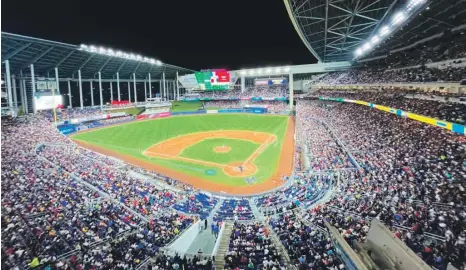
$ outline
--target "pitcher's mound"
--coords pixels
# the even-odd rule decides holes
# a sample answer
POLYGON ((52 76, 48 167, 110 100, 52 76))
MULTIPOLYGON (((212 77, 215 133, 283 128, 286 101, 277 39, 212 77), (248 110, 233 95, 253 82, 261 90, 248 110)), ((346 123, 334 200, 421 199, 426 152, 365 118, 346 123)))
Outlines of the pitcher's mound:
POLYGON ((223 172, 227 175, 234 177, 243 177, 250 176, 255 174, 257 170, 257 168, 254 164, 250 163, 243 164, 242 162, 233 162, 228 164, 228 166, 223 168, 223 172))
POLYGON ((214 148, 214 151, 217 153, 227 153, 231 151, 231 147, 227 146, 218 146, 214 148))

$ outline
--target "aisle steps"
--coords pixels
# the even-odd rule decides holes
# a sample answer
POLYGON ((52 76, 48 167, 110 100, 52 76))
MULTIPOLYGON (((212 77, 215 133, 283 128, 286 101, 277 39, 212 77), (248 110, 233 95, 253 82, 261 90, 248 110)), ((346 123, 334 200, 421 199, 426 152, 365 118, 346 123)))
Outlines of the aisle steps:
POLYGON ((224 257, 229 248, 230 241, 230 237, 235 223, 228 221, 225 222, 225 227, 224 232, 220 241, 219 247, 216 254, 215 255, 215 261, 214 265, 216 270, 220 270, 224 269, 225 261, 224 257))

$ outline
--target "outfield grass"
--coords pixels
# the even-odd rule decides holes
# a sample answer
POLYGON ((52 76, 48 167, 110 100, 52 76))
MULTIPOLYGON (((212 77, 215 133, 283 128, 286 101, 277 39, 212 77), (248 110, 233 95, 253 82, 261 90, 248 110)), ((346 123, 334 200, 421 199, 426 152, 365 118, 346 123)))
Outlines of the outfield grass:
POLYGON ((171 111, 173 112, 186 111, 196 111, 202 108, 203 104, 203 102, 199 101, 193 102, 175 101, 172 103, 171 111))
POLYGON ((185 149, 181 154, 182 157, 207 161, 222 164, 226 164, 237 161, 244 161, 261 145, 250 141, 231 139, 215 138, 217 139, 206 139, 185 149), (224 145, 231 148, 230 152, 226 153, 216 153, 213 148, 224 145))
MULTIPOLYGON (((247 130, 270 133, 276 135, 277 139, 274 143, 270 144, 254 162, 258 170, 255 175, 257 182, 262 182, 270 178, 276 170, 282 145, 286 130, 288 117, 284 116, 268 116, 248 114, 208 114, 202 115, 180 116, 147 121, 135 122, 114 126, 72 136, 73 139, 80 140, 125 154, 191 175, 215 182, 233 186, 247 185, 242 177, 232 177, 225 175, 221 169, 205 165, 195 164, 179 160, 172 160, 156 158, 150 158, 142 154, 144 150, 155 144, 174 137, 195 132, 222 130, 247 130), (207 171, 214 172, 208 175, 207 171)), ((198 158, 219 161, 219 156, 215 157, 214 152, 208 148, 213 145, 196 145, 186 148, 184 155, 194 155, 198 158), (196 148, 205 148, 203 150, 196 148)), ((240 146, 233 145, 231 154, 241 158, 252 150, 246 148, 243 153, 232 151, 240 146)), ((227 157, 221 162, 229 162, 228 154, 219 154, 227 157)), ((208 139, 205 144, 209 144, 208 139)))

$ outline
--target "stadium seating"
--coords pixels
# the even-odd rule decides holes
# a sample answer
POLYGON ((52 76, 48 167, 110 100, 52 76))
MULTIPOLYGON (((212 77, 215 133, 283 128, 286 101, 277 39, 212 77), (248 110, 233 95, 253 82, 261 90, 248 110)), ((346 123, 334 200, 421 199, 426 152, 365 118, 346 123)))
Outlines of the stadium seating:
MULTIPOLYGON (((266 226, 258 221, 271 216, 271 223, 296 267, 305 264, 315 267, 339 267, 341 263, 321 227, 324 219, 335 226, 350 245, 365 241, 371 219, 377 218, 431 266, 442 269, 449 263, 459 268, 464 262, 465 244, 464 213, 466 166, 465 137, 449 131, 359 105, 319 100, 298 100, 296 110, 296 136, 299 152, 295 158, 297 166, 294 176, 277 192, 248 199, 227 199, 208 195, 169 177, 132 166, 122 169, 123 163, 75 145, 52 126, 50 113, 23 116, 16 119, 2 119, 2 246, 3 266, 7 268, 71 268, 80 269, 135 268, 152 257, 151 266, 182 265, 190 269, 211 269, 212 261, 195 257, 167 256, 158 250, 173 241, 198 218, 220 221, 237 219, 225 259, 227 269, 246 268, 260 269, 264 265, 279 267, 284 265, 277 253, 277 247, 270 243, 266 226), (296 207, 305 210, 300 223, 293 212, 296 207), (156 183, 135 176, 131 171, 152 177, 156 183), (302 256, 310 252, 314 256, 302 256)), ((466 108, 453 97, 449 100, 385 89, 365 91, 340 91, 321 89, 314 96, 335 97, 361 100, 404 110, 464 125, 466 108)), ((378 79, 379 72, 350 71, 333 77, 333 83, 356 82, 378 79)), ((62 110, 59 120, 99 114, 98 110, 74 110, 62 110)), ((100 120, 100 126, 133 119, 128 118, 100 120)), ((204 105, 225 108, 235 103, 209 102, 204 105)), ((287 104, 270 102, 282 110, 287 104)), ((276 88, 270 95, 275 96, 282 89, 276 88)), ((248 90, 249 95, 263 90, 248 90)), ((384 80, 390 81, 390 71, 384 80)))

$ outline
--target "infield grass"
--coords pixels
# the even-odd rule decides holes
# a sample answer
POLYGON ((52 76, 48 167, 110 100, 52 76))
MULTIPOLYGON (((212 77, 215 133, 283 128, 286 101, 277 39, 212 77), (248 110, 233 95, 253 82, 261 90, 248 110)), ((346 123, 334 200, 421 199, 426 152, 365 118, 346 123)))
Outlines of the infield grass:
POLYGON ((234 139, 215 138, 217 139, 206 139, 185 149, 180 156, 195 159, 218 163, 221 164, 226 164, 237 161, 244 161, 261 145, 256 143, 249 141, 234 139), (227 146, 231 148, 230 152, 224 153, 218 153, 214 151, 214 148, 219 146, 227 146))
MULTIPOLYGON (((165 167, 214 182, 234 186, 247 185, 242 177, 232 177, 224 174, 222 169, 206 165, 194 164, 186 161, 148 157, 141 153, 145 150, 155 144, 174 137, 195 132, 222 130, 247 130, 261 132, 265 132, 276 135, 277 139, 272 143, 255 159, 254 163, 258 169, 255 175, 256 181, 260 183, 270 178, 276 169, 287 126, 288 116, 280 116, 245 114, 205 114, 202 115, 179 116, 146 121, 139 121, 108 127, 74 135, 72 139, 79 140, 135 157, 142 160, 152 162, 165 167)), ((186 148, 182 154, 195 159, 199 159, 221 163, 228 163, 237 159, 245 159, 259 146, 251 142, 239 140, 219 139, 226 143, 218 141, 219 145, 214 139, 209 139, 186 148), (210 146, 219 146, 228 144, 233 150, 229 153, 215 153, 210 146)))

